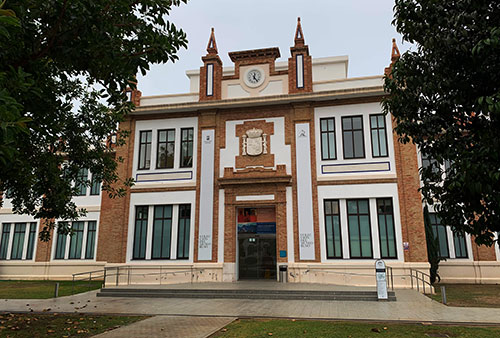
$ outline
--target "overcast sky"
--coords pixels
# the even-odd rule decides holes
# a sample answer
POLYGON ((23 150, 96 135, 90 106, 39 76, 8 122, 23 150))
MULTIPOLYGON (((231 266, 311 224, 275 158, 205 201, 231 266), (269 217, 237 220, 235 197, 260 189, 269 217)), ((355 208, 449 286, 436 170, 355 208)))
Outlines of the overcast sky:
POLYGON ((186 32, 189 41, 187 50, 183 49, 178 53, 179 58, 178 62, 152 66, 146 77, 138 76, 138 85, 144 96, 189 92, 189 81, 185 74, 185 70, 198 69, 202 64, 201 57, 205 55, 211 27, 214 27, 219 54, 225 66, 233 66, 227 52, 272 47, 279 47, 281 54, 280 62, 288 59, 293 41, 297 17, 301 17, 302 26, 306 43, 313 58, 345 55, 349 56, 349 77, 357 77, 383 74, 383 70, 390 62, 391 38, 396 37, 401 53, 409 47, 408 43, 402 45, 401 37, 392 25, 394 0, 210 0, 191 0, 172 11, 169 20, 186 32))

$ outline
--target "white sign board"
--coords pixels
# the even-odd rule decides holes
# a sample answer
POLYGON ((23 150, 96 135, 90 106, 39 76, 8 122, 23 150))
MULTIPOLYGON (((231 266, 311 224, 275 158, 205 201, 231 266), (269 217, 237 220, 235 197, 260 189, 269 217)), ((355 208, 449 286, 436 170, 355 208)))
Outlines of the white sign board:
POLYGON ((301 260, 315 260, 315 251, 313 222, 312 190, 311 167, 310 142, 309 123, 298 123, 295 132, 296 144, 297 194, 298 214, 299 246, 299 256, 301 260))
POLYGON ((377 289, 377 291, 378 300, 388 300, 387 280, 386 273, 386 266, 384 261, 382 260, 377 260, 375 263, 377 289))
POLYGON ((214 130, 202 130, 201 163, 200 193, 199 226, 198 249, 198 260, 212 260, 212 242, 213 220, 213 205, 214 183, 214 130))

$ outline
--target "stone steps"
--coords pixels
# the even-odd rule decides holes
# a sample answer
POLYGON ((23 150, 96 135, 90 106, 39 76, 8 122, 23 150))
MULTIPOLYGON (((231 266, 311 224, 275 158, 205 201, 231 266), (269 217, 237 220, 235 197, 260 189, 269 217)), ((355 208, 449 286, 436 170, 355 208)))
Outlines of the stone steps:
MULTIPOLYGON (((123 297, 146 298, 188 298, 211 299, 263 299, 286 300, 322 300, 345 301, 377 301, 377 295, 376 291, 325 291, 303 290, 277 290, 255 289, 173 289, 167 288, 163 289, 159 288, 106 288, 99 291, 97 297, 123 297)), ((394 292, 389 292, 389 301, 395 301, 396 299, 394 292)))

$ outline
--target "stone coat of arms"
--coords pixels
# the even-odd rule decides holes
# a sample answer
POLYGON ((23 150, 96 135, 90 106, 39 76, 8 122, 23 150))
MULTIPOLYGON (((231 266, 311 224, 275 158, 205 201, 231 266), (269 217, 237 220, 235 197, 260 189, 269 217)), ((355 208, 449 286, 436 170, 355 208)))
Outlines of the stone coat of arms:
POLYGON ((253 128, 246 131, 246 133, 242 136, 243 140, 242 145, 242 155, 257 156, 263 154, 267 154, 267 136, 261 129, 253 128))

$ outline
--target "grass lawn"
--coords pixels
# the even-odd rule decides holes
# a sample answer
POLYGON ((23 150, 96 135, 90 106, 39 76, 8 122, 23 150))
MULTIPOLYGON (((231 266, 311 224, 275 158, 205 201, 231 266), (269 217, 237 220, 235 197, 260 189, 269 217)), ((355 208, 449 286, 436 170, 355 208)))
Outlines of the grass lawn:
POLYGON ((214 335, 214 337, 288 337, 340 337, 344 338, 385 337, 402 337, 406 338, 419 337, 450 337, 477 338, 500 337, 500 327, 470 327, 444 326, 413 324, 391 324, 369 323, 322 321, 278 320, 237 320, 226 327, 214 335))
POLYGON ((0 313, 0 337, 24 337, 28 338, 37 337, 89 337, 105 331, 127 325, 146 318, 138 316, 100 316, 77 314, 4 314, 0 313))
MULTIPOLYGON (((55 281, 8 281, 4 280, 0 282, 0 299, 45 299, 54 297, 55 281)), ((71 295, 72 289, 72 281, 59 281, 60 284, 59 289, 59 297, 71 295)), ((75 286, 74 290, 75 294, 89 291, 89 282, 75 282, 75 286)), ((92 281, 90 285, 90 290, 98 289, 102 286, 102 281, 92 281)))
POLYGON ((500 308, 500 285, 485 285, 463 284, 435 284, 436 295, 430 295, 431 298, 439 302, 442 302, 441 290, 440 286, 446 286, 447 305, 451 306, 468 307, 493 307, 500 308))

